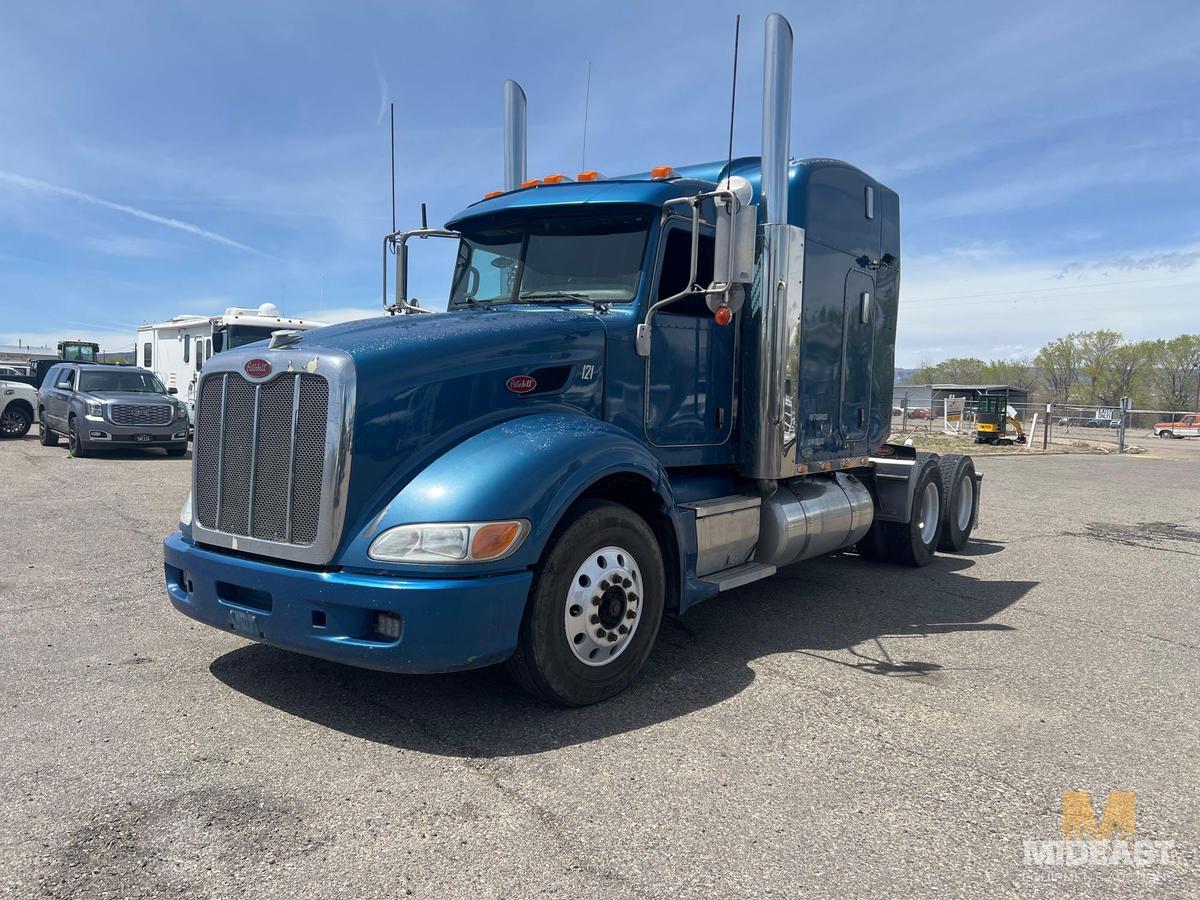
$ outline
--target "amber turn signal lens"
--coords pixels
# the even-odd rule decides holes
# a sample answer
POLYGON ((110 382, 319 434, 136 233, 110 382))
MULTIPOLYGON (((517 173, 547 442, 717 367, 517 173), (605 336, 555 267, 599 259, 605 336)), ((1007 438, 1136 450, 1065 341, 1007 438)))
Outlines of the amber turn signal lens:
POLYGON ((720 305, 714 313, 714 319, 717 325, 722 327, 726 326, 732 321, 733 313, 728 305, 720 305))
POLYGON ((471 558, 479 562, 497 558, 507 552, 522 534, 523 527, 520 522, 502 522, 484 525, 475 532, 471 544, 471 558))

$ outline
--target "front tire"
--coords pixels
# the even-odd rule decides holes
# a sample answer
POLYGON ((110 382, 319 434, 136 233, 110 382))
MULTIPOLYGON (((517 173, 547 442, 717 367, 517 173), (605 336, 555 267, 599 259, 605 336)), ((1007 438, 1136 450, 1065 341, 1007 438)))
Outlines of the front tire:
POLYGON ((633 510, 607 501, 587 500, 579 503, 567 524, 552 539, 537 570, 513 657, 508 662, 509 671, 523 688, 548 701, 567 706, 582 706, 606 700, 626 688, 639 674, 656 640, 665 604, 665 575, 661 550, 650 526, 633 510))
POLYGON ((1173 439, 1174 435, 1172 431, 1168 430, 1164 430, 1159 432, 1159 438, 1165 440, 1173 439))
POLYGON ((78 424, 78 420, 73 416, 69 419, 68 440, 69 455, 74 458, 85 458, 90 455, 90 451, 84 443, 79 433, 78 424))
POLYGON ((186 442, 176 445, 168 445, 165 449, 167 456, 175 458, 183 457, 187 452, 188 446, 186 442))
POLYGON ((939 550, 949 552, 960 552, 968 542, 975 523, 978 504, 978 494, 973 461, 968 455, 948 454, 938 458, 938 467, 942 485, 943 498, 941 534, 937 545, 939 550))

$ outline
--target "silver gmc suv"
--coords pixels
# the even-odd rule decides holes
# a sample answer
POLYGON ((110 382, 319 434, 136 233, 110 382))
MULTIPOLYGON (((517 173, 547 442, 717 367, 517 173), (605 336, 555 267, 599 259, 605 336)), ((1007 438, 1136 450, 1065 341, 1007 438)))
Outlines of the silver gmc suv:
POLYGON ((60 435, 67 438, 71 456, 83 457, 102 447, 162 447, 169 456, 182 456, 187 452, 189 421, 187 405, 171 396, 176 389, 167 390, 153 373, 141 368, 99 364, 64 363, 55 364, 47 374, 38 392, 41 443, 46 446, 56 445, 60 435))

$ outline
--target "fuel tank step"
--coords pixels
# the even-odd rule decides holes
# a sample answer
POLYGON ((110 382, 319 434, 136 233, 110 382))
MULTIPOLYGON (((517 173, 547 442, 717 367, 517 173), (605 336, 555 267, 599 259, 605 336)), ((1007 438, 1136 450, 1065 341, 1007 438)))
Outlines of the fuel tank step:
POLYGON ((718 591, 725 591, 769 577, 775 574, 776 566, 750 562, 710 574, 701 580, 717 587, 718 591))

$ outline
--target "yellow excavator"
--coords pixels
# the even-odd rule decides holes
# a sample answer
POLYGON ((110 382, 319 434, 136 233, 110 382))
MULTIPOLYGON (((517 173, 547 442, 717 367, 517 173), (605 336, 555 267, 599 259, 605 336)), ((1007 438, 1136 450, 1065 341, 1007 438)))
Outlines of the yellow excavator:
POLYGON ((1009 413, 1008 391, 1002 393, 986 394, 979 397, 977 410, 976 433, 976 443, 1009 445, 1026 443, 1026 435, 1019 421, 1009 413), (1014 436, 1008 437, 1010 430, 1014 436))

